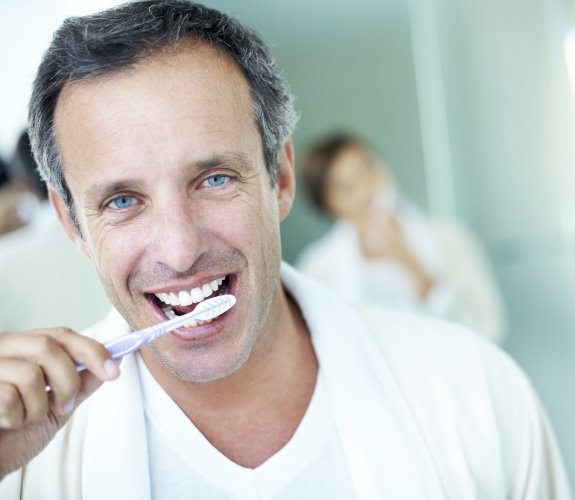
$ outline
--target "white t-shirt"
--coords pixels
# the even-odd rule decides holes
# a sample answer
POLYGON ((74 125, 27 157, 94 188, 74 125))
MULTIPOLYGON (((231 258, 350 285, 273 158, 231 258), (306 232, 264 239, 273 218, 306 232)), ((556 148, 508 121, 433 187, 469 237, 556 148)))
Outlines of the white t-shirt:
POLYGON ((355 498, 346 460, 328 403, 320 374, 309 407, 290 441, 280 450, 261 465, 253 469, 240 466, 226 457, 208 441, 157 383, 138 355, 138 362, 143 392, 149 455, 152 498, 164 500, 182 500, 191 498, 204 500, 219 499, 273 500, 287 499, 341 500, 355 498))

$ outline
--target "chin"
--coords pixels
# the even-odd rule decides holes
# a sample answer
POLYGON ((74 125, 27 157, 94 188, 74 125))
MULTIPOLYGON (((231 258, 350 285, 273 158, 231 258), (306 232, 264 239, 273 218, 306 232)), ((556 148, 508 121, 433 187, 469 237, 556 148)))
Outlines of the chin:
POLYGON ((159 350, 153 345, 149 345, 150 349, 156 359, 163 368, 167 372, 180 381, 196 383, 204 383, 211 382, 223 379, 233 374, 244 366, 249 357, 251 350, 244 350, 238 354, 233 355, 228 357, 219 355, 216 359, 208 354, 199 352, 186 352, 177 354, 178 359, 174 359, 175 356, 171 356, 164 350, 159 350))

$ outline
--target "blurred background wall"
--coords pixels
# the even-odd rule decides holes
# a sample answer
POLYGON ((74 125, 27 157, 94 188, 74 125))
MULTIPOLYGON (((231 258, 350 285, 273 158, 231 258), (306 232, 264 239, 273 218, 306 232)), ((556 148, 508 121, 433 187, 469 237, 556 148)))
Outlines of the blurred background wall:
MULTIPOLYGON (((295 138, 296 156, 314 136, 341 126, 363 134, 376 145, 394 171, 404 193, 433 215, 456 217, 470 226, 484 243, 505 298, 509 324, 505 348, 531 377, 553 422, 573 483, 575 479, 575 395, 570 386, 575 377, 575 232, 575 108, 569 96, 563 48, 564 36, 575 21, 575 0, 381 0, 280 0, 272 2, 249 0, 205 0, 205 4, 224 9, 253 27, 272 47, 296 95, 301 118, 295 138)), ((117 3, 110 1, 19 0, 0 4, 0 64, 3 76, 0 83, 0 154, 9 155, 26 120, 26 106, 35 69, 52 33, 64 16, 94 11, 117 3)), ((327 230, 329 222, 314 214, 300 189, 293 212, 282 226, 285 259, 292 262, 304 245, 327 230)))

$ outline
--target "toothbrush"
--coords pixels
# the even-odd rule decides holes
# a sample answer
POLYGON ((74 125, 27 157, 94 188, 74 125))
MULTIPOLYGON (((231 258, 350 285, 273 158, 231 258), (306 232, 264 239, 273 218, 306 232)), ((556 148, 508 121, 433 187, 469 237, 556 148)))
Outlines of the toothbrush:
MULTIPOLYGON (((194 310, 189 313, 171 319, 144 329, 134 331, 107 342, 104 345, 113 359, 120 358, 141 348, 158 337, 170 332, 192 320, 200 320, 204 321, 212 319, 222 314, 234 306, 236 300, 234 296, 227 294, 207 299, 199 303, 194 310)), ((85 365, 77 365, 77 370, 81 371, 85 369, 85 365)))
MULTIPOLYGON (((194 310, 189 313, 179 316, 158 324, 139 330, 134 331, 107 342, 104 345, 114 360, 139 349, 160 336, 172 331, 192 320, 199 320, 203 321, 212 319, 222 314, 235 305, 236 300, 234 296, 227 294, 207 299, 198 304, 194 310)), ((80 372, 86 369, 85 365, 77 364, 75 369, 80 372)), ((50 385, 46 384, 46 392, 51 392, 52 389, 50 385)))
POLYGON ((114 359, 118 358, 135 351, 144 346, 158 337, 174 330, 192 320, 210 320, 222 314, 231 308, 235 304, 236 300, 233 295, 222 295, 205 300, 199 303, 194 310, 189 313, 174 318, 159 324, 154 325, 144 329, 135 331, 104 343, 104 345, 114 359))

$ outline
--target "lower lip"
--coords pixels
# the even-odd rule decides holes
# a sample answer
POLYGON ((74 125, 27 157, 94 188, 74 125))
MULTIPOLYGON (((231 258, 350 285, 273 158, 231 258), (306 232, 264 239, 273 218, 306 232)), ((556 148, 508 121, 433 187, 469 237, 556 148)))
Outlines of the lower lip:
POLYGON ((170 333, 169 335, 188 342, 193 341, 205 341, 217 336, 222 331, 225 318, 229 312, 229 311, 215 318, 209 323, 189 328, 180 328, 170 333))

